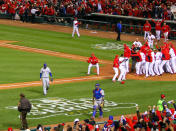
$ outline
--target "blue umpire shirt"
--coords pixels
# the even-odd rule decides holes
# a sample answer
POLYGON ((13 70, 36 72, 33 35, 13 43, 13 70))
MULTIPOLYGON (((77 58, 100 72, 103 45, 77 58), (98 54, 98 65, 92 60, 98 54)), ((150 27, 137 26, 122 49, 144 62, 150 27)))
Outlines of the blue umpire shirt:
POLYGON ((119 32, 120 30, 120 33, 122 29, 122 25, 120 23, 116 23, 118 24, 116 25, 119 32))

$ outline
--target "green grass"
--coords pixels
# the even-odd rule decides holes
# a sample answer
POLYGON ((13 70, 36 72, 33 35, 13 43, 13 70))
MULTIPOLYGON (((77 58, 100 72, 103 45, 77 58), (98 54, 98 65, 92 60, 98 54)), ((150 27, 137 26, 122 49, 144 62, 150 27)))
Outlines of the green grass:
POLYGON ((0 69, 1 74, 0 77, 0 84, 5 83, 21 82, 28 81, 34 81, 39 80, 39 74, 44 62, 46 62, 50 68, 53 74, 54 78, 67 78, 86 75, 87 68, 88 64, 86 62, 82 62, 74 60, 56 57, 40 54, 28 52, 25 52, 11 49, 5 48, 0 47, 0 62, 1 60, 0 69))
MULTIPOLYGON (((32 47, 46 49, 56 51, 84 56, 90 56, 90 55, 93 51, 99 59, 107 59, 112 60, 117 52, 118 54, 122 53, 122 51, 110 50, 104 50, 96 49, 92 48, 92 45, 99 44, 105 44, 108 42, 112 42, 117 44, 121 44, 125 42, 123 41, 117 43, 115 40, 109 39, 101 38, 86 36, 82 36, 79 38, 73 38, 72 39, 71 34, 62 33, 51 31, 40 30, 21 27, 10 26, 4 25, 0 25, 1 31, 0 29, 0 34, 1 38, 0 39, 7 40, 20 41, 16 43, 12 43, 15 44, 22 45, 32 47)), ((131 42, 127 42, 125 43, 129 43, 131 42)))
MULTIPOLYGON (((152 105, 156 104, 159 98, 161 93, 163 93, 166 95, 166 99, 169 100, 175 99, 175 90, 176 82, 165 82, 145 81, 133 80, 129 80, 123 85, 116 83, 112 83, 111 80, 103 80, 99 81, 95 81, 75 83, 59 85, 52 85, 47 96, 48 97, 57 97, 64 98, 69 100, 83 98, 92 98, 92 91, 96 82, 100 83, 101 88, 105 90, 105 99, 109 101, 113 101, 117 103, 135 103, 139 104, 141 112, 147 110, 148 105, 152 105)), ((19 100, 19 94, 22 92, 30 99, 44 98, 42 91, 42 87, 29 87, 27 88, 16 89, 6 90, 0 90, 0 98, 1 100, 5 98, 6 101, 1 101, 0 112, 1 112, 0 123, 0 129, 7 129, 7 127, 11 126, 14 128, 20 128, 20 122, 18 116, 19 114, 17 110, 4 109, 8 106, 16 106, 19 100)), ((82 120, 90 117, 92 115, 84 113, 84 114, 75 116, 59 115, 54 116, 49 118, 45 118, 36 120, 28 120, 29 126, 31 127, 35 126, 40 123, 41 125, 55 124, 63 122, 72 121, 76 118, 80 118, 82 120)), ((113 109, 109 112, 104 113, 104 117, 109 117, 107 116, 111 115, 134 114, 135 112, 135 108, 129 109, 113 109)), ((92 110, 90 108, 88 111, 92 110)), ((106 102, 105 105, 106 107, 106 102)), ((71 112, 74 113, 76 112, 71 112)))

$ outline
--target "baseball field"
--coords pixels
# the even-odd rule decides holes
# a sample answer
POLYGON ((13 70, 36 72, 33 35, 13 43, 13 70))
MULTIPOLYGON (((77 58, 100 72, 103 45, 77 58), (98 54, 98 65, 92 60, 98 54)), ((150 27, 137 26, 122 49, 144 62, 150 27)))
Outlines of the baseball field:
POLYGON ((116 54, 120 55, 123 51, 123 43, 132 44, 136 36, 122 37, 122 39, 127 41, 116 42, 115 38, 116 34, 105 32, 98 32, 87 30, 80 30, 81 38, 71 38, 71 28, 52 25, 46 25, 28 24, 10 21, 0 20, 0 90, 0 98, 1 102, 0 107, 0 130, 5 130, 9 127, 16 129, 20 128, 19 112, 17 110, 17 106, 19 99, 19 94, 23 92, 33 105, 31 112, 27 116, 29 127, 35 127, 39 124, 46 125, 57 124, 63 122, 69 122, 77 118, 82 120, 91 117, 92 109, 92 91, 96 83, 99 83, 101 88, 105 90, 105 98, 104 117, 106 118, 110 115, 119 116, 123 114, 135 114, 135 106, 138 105, 141 111, 145 111, 149 105, 156 105, 161 93, 165 93, 167 101, 175 99, 176 75, 164 74, 163 76, 148 78, 146 80, 144 76, 136 76, 132 73, 128 74, 125 84, 116 83, 112 83, 112 77, 114 74, 112 68, 112 63, 116 54), (39 80, 39 74, 43 63, 47 63, 53 74, 54 81, 51 85, 47 96, 43 95, 41 82, 39 80), (100 76, 96 76, 95 70, 92 70, 92 74, 90 76, 86 76, 88 64, 86 61, 92 52, 100 59, 100 76))

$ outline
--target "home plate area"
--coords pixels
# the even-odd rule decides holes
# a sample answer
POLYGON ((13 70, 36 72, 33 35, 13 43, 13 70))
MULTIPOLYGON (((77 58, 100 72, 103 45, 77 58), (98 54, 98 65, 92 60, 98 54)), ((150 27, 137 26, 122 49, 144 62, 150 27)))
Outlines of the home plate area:
MULTIPOLYGON (((74 99, 71 100, 63 98, 55 97, 47 97, 49 98, 33 99, 30 100, 32 104, 32 109, 30 113, 28 115, 28 119, 39 119, 46 118, 58 115, 67 115, 72 116, 86 114, 91 114, 92 112, 92 99, 88 98, 84 98, 74 99)), ((134 108, 139 104, 133 103, 117 103, 113 101, 111 101, 105 100, 105 103, 104 112, 108 112, 112 110, 112 109, 125 108, 134 108)), ((4 107, 7 109, 17 110, 17 106, 7 106, 9 107, 4 107)))

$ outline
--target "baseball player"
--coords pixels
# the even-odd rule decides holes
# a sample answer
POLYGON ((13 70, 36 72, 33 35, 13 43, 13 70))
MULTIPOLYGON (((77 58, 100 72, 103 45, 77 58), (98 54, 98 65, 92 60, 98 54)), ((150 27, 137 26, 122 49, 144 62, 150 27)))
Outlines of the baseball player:
POLYGON ((145 69, 146 57, 144 53, 140 51, 140 55, 142 60, 141 62, 141 66, 139 72, 140 75, 144 73, 145 73, 145 69))
POLYGON ((139 75, 140 73, 140 69, 142 61, 142 58, 140 53, 142 52, 140 51, 139 51, 135 54, 133 54, 131 55, 136 57, 136 62, 137 60, 136 64, 135 68, 136 66, 136 74, 139 75))
POLYGON ((162 59, 161 61, 162 57, 161 49, 159 47, 158 52, 156 49, 155 52, 155 58, 154 71, 156 74, 157 75, 159 76, 160 75, 159 68, 159 64, 160 66, 162 59))
POLYGON ((167 25, 166 24, 165 22, 162 28, 162 31, 164 35, 165 43, 168 39, 168 34, 170 30, 170 27, 167 25))
POLYGON ((77 17, 75 17, 73 23, 73 29, 72 36, 73 38, 76 30, 76 32, 78 37, 80 37, 80 36, 79 32, 78 27, 80 23, 78 22, 77 17))
POLYGON ((151 31, 151 26, 149 22, 147 20, 143 27, 144 35, 144 40, 146 40, 147 36, 148 36, 150 31, 151 31))
POLYGON ((120 83, 122 80, 126 80, 126 75, 127 71, 126 64, 127 59, 125 59, 123 54, 121 54, 121 57, 119 59, 119 64, 120 74, 118 80, 120 83))
POLYGON ((40 72, 40 80, 42 80, 43 88, 43 92, 46 97, 47 91, 49 88, 49 75, 51 77, 51 81, 53 81, 52 75, 51 71, 49 67, 48 68, 46 62, 41 69, 40 72))
POLYGON ((170 48, 171 47, 169 51, 169 53, 171 57, 170 61, 173 72, 174 73, 176 73, 176 62, 175 64, 176 60, 176 50, 173 44, 170 44, 170 48))
POLYGON ((141 52, 142 52, 146 55, 147 50, 151 49, 150 48, 148 42, 144 42, 146 43, 140 48, 141 52))
POLYGON ((86 61, 89 63, 90 63, 88 67, 88 73, 86 74, 90 75, 90 71, 93 66, 95 66, 97 69, 97 75, 99 75, 99 66, 97 57, 95 57, 95 56, 92 52, 91 57, 88 57, 90 58, 86 61))
POLYGON ((95 86, 95 89, 93 91, 93 113, 92 118, 95 118, 97 108, 98 110, 99 108, 99 112, 100 116, 98 117, 102 118, 103 117, 103 113, 104 99, 104 89, 103 91, 100 87, 100 84, 97 83, 95 86))
POLYGON ((119 61, 118 55, 116 55, 113 63, 113 69, 115 73, 115 74, 112 79, 113 82, 116 82, 116 79, 118 75, 119 61))
POLYGON ((131 50, 125 43, 124 46, 124 57, 126 60, 125 64, 126 62, 126 70, 127 68, 126 72, 129 72, 129 59, 131 56, 131 50))
POLYGON ((147 40, 150 48, 153 49, 153 45, 155 38, 155 37, 150 31, 148 37, 147 35, 147 40))
POLYGON ((166 66, 166 70, 171 73, 173 73, 171 68, 170 65, 170 59, 169 48, 167 44, 164 45, 166 46, 161 47, 162 57, 162 61, 159 67, 160 74, 163 74, 164 72, 163 67, 166 66))
POLYGON ((148 51, 147 49, 146 56, 145 71, 145 76, 148 77, 149 75, 149 66, 152 61, 152 59, 151 52, 152 52, 150 48, 148 51))
POLYGON ((155 55, 152 49, 151 52, 151 56, 152 58, 150 63, 149 64, 149 73, 151 76, 155 76, 154 69, 153 71, 154 67, 155 59, 155 55))
POLYGON ((137 40, 133 42, 133 45, 135 45, 135 47, 139 47, 139 49, 142 45, 138 38, 135 39, 137 40))
POLYGON ((152 20, 155 24, 156 38, 159 42, 160 38, 161 30, 161 25, 164 21, 164 19, 161 21, 158 20, 156 21, 152 19, 152 20))

